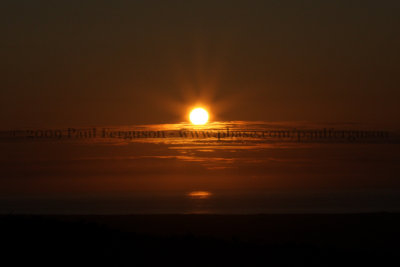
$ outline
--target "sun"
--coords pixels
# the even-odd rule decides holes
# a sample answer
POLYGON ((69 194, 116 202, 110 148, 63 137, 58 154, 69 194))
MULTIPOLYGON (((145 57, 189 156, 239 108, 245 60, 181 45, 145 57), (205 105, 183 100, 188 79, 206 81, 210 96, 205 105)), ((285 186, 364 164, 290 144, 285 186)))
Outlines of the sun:
POLYGON ((189 117, 191 122, 195 125, 202 125, 206 124, 209 118, 209 114, 208 113, 205 109, 201 108, 196 108, 192 110, 189 117))

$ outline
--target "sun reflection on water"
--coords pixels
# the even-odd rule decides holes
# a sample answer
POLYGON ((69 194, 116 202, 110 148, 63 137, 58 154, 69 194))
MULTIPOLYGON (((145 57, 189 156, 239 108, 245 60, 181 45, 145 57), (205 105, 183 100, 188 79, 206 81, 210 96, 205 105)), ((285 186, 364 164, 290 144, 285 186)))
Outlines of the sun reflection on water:
POLYGON ((192 191, 187 194, 190 198, 195 199, 206 199, 210 197, 212 195, 211 192, 205 191, 192 191))

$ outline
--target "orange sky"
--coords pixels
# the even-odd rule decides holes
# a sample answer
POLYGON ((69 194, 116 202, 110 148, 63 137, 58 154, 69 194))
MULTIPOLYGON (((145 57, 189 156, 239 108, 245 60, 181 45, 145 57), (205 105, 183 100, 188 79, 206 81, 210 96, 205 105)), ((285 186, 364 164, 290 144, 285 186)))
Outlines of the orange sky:
MULTIPOLYGON (((27 129, 49 129, 73 127, 131 126, 146 125, 157 129, 161 124, 174 125, 188 121, 188 111, 195 106, 205 107, 210 113, 210 122, 240 121, 240 128, 255 122, 292 127, 315 125, 350 125, 382 130, 398 128, 400 121, 399 103, 400 21, 398 13, 400 2, 393 0, 383 1, 238 1, 179 1, 175 0, 137 1, 20 1, 4 0, 0 12, 0 130, 27 129)), ((184 198, 192 191, 211 191, 213 198, 225 193, 259 195, 282 193, 332 192, 343 194, 346 206, 354 192, 362 192, 366 196, 384 193, 368 200, 396 205, 399 201, 384 194, 400 189, 399 177, 398 141, 387 144, 302 144, 262 146, 249 142, 237 143, 235 147, 223 146, 219 143, 197 144, 159 142, 73 143, 53 140, 21 142, 0 137, 0 198, 8 199, 10 206, 0 204, 0 211, 13 209, 12 199, 29 201, 27 196, 56 196, 81 194, 91 197, 146 194, 150 197, 161 193, 176 194, 184 198)), ((52 201, 48 200, 29 207, 41 209, 52 201)), ((369 202, 362 202, 359 207, 372 207, 369 202)), ((268 201, 263 200, 256 203, 264 205, 268 201)))
POLYGON ((0 119, 2 128, 23 127, 62 127, 94 125, 119 125, 181 122, 186 118, 186 109, 199 102, 211 107, 216 120, 352 122, 386 122, 398 124, 399 77, 398 72, 399 52, 399 36, 398 1, 350 3, 346 1, 299 2, 295 1, 249 1, 244 4, 240 1, 207 1, 189 2, 181 1, 121 2, 88 1, 82 2, 60 1, 54 3, 43 1, 32 3, 6 0, 0 12, 2 41, 0 47, 1 64, 0 93, 0 119))

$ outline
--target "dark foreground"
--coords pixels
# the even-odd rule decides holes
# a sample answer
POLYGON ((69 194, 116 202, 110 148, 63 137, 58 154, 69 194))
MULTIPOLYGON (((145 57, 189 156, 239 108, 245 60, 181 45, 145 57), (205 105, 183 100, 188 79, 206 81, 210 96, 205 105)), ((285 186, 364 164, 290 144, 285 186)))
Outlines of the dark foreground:
POLYGON ((115 216, 39 216, 5 215, 0 216, 1 260, 7 266, 35 265, 40 266, 158 266, 162 265, 181 266, 300 266, 389 266, 399 266, 400 258, 400 214, 374 214, 320 215, 137 215, 115 216))

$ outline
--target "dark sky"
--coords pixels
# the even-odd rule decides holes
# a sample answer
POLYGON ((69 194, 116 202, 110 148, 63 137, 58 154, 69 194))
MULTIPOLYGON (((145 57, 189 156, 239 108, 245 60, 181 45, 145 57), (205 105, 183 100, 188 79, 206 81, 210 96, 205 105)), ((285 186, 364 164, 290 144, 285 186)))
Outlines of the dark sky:
POLYGON ((186 120, 187 108, 200 103, 209 107, 215 120, 311 121, 330 122, 380 122, 399 124, 398 107, 399 92, 400 2, 396 1, 43 1, 8 1, 2 1, 0 12, 0 69, 0 119, 3 128, 24 127, 62 127, 66 126, 171 123, 186 120))

